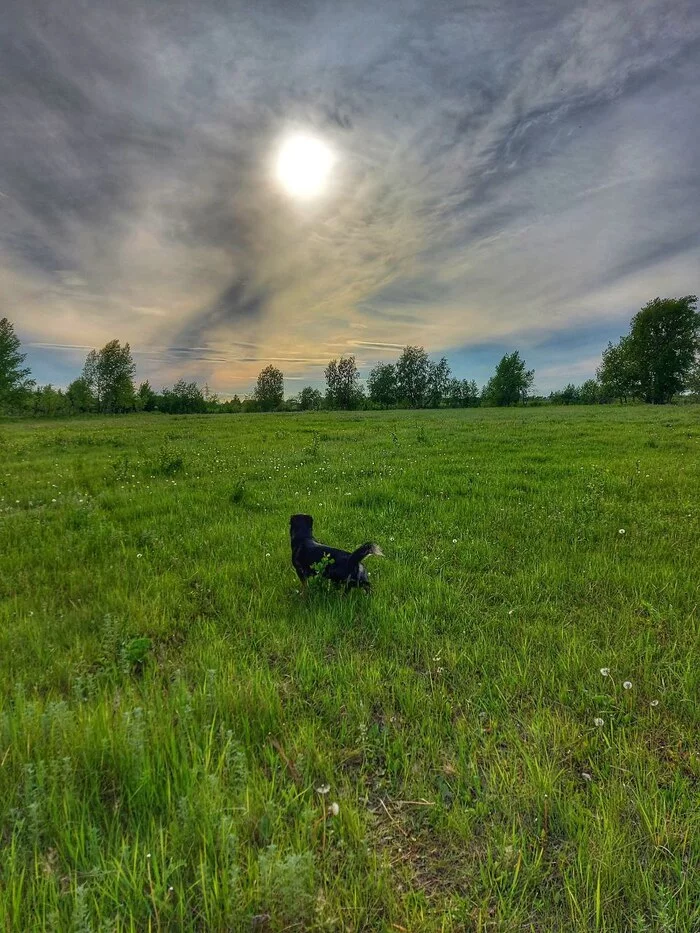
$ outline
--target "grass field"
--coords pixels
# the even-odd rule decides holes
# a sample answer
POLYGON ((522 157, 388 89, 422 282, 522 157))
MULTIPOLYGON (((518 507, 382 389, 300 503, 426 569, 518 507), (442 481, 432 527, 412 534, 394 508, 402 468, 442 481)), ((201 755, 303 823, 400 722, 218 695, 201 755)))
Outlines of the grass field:
POLYGON ((700 638, 700 408, 614 407, 414 413, 187 417, 147 417, 0 424, 0 928, 7 930, 411 930, 700 930, 700 638), (313 513, 320 539, 347 547, 376 539, 387 558, 367 560, 374 586, 371 596, 313 589, 303 598, 289 560, 288 518, 295 510, 313 513))

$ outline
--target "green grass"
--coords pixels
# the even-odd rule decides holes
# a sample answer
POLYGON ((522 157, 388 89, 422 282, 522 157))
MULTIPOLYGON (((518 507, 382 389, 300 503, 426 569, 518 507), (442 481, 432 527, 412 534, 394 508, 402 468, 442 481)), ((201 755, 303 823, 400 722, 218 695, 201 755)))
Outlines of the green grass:
POLYGON ((347 415, 128 418, 0 424, 0 929, 11 930, 578 930, 700 930, 699 588, 700 570, 700 409, 614 407, 347 415), (314 514, 320 539, 349 547, 374 538, 387 558, 368 560, 374 593, 342 595, 319 586, 303 598, 289 561, 288 518, 296 510, 314 514))

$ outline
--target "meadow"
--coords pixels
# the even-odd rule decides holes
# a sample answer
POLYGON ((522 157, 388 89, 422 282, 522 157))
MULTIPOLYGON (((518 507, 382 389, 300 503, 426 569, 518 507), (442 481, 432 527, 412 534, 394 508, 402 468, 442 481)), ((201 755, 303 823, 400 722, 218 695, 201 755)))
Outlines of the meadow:
POLYGON ((9 931, 284 930, 412 931, 511 930, 700 931, 700 638, 700 407, 614 407, 231 416, 134 416, 0 424, 0 927, 9 931), (375 539, 387 556, 367 559, 374 591, 344 595, 315 585, 303 596, 289 560, 288 519, 293 512, 311 512, 319 539, 348 548, 375 539))

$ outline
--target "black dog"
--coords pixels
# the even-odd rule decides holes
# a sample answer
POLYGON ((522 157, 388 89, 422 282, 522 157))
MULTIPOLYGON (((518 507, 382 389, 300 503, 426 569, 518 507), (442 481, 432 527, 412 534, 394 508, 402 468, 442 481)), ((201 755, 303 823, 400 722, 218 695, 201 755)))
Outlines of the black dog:
POLYGON ((305 584, 308 578, 317 575, 314 565, 319 564, 326 557, 330 559, 323 568, 322 575, 335 583, 351 587, 361 587, 369 590, 370 584, 367 572, 361 561, 369 555, 384 556, 377 544, 369 543, 364 544, 352 553, 321 544, 313 538, 313 519, 310 515, 297 514, 290 518, 290 532, 292 555, 292 563, 302 583, 305 584))

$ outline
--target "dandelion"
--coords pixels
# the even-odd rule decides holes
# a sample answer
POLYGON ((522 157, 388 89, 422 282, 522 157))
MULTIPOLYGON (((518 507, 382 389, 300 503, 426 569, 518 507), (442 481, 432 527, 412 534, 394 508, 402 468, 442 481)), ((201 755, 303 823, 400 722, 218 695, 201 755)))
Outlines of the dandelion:
POLYGON ((594 725, 597 727, 603 727, 604 725, 604 721, 603 719, 599 717, 595 717, 593 721, 594 721, 594 725))
POLYGON ((658 706, 659 704, 659 700, 657 699, 653 699, 655 700, 650 701, 650 706, 654 708, 658 706))
POLYGON ((390 536, 389 540, 393 542, 395 540, 394 537, 395 536, 390 536))
POLYGON ((326 784, 322 784, 322 785, 316 788, 317 793, 322 796, 324 796, 328 794, 330 790, 330 785, 326 784))
POLYGON ((268 551, 265 555, 266 558, 269 558, 271 555, 268 551))
POLYGON ((625 681, 623 684, 623 688, 626 690, 630 690, 632 687, 632 682, 630 681, 625 681))
POLYGON ((56 503, 57 499, 56 501, 56 498, 52 498, 52 503, 56 503))
POLYGON ((626 532, 624 528, 620 528, 618 532, 619 535, 625 535, 626 532))
POLYGON ((582 772, 581 775, 584 780, 588 782, 592 782, 592 776, 590 773, 586 772, 582 772))
POLYGON ((141 553, 137 553, 136 557, 138 558, 142 558, 142 554, 141 553))
POLYGON ((332 802, 329 809, 331 816, 336 817, 339 815, 339 804, 336 802, 332 802))
POLYGON ((606 667, 600 668, 600 672, 603 677, 608 677, 610 674, 610 669, 606 667))
POLYGON ((151 853, 149 853, 151 852, 147 853, 146 857, 147 859, 151 859, 151 853))
POLYGON ((454 538, 456 539, 452 539, 452 543, 455 544, 459 543, 458 542, 458 539, 454 538))

